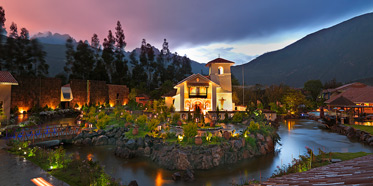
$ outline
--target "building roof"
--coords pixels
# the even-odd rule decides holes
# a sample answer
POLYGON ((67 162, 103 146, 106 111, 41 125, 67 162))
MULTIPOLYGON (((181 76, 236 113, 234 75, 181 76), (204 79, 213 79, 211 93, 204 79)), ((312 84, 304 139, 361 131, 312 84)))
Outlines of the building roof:
POLYGON ((229 63, 234 64, 234 62, 221 58, 217 58, 207 63, 205 66, 208 67, 213 63, 229 63))
POLYGON ((199 78, 200 78, 207 81, 215 83, 215 84, 220 86, 219 84, 204 76, 198 73, 197 74, 193 74, 191 75, 179 82, 177 84, 175 87, 180 84, 188 80, 190 80, 198 77, 199 78))
POLYGON ((169 92, 161 96, 163 98, 168 97, 172 97, 176 95, 177 91, 178 90, 174 89, 169 92))
POLYGON ((329 100, 325 101, 325 103, 329 104, 338 98, 342 96, 348 99, 356 104, 359 103, 373 103, 373 87, 371 86, 366 86, 361 88, 355 87, 351 87, 347 89, 343 92, 337 95, 331 97, 329 100))
POLYGON ((15 78, 14 78, 10 72, 6 71, 0 71, 0 84, 11 85, 18 85, 18 83, 15 78))
POLYGON ((356 104, 350 100, 344 97, 344 96, 340 96, 338 97, 329 103, 329 105, 334 106, 355 106, 356 104))
POLYGON ((351 83, 343 85, 339 87, 333 89, 329 89, 323 90, 324 93, 328 92, 332 92, 341 91, 351 88, 363 88, 367 86, 367 85, 363 83, 355 82, 356 83, 351 83))

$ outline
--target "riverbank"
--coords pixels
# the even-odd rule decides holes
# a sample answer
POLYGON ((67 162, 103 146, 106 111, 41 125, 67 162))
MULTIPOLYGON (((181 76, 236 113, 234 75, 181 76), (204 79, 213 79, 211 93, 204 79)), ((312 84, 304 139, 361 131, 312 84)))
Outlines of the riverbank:
POLYGON ((348 126, 340 124, 335 124, 336 125, 332 125, 330 128, 331 131, 336 132, 340 134, 346 135, 348 138, 352 139, 356 139, 371 146, 373 146, 373 136, 368 132, 358 129, 357 129, 352 126, 348 126))
POLYGON ((31 179, 40 177, 44 179, 53 185, 64 186, 70 186, 64 182, 59 180, 42 169, 38 166, 27 160, 21 157, 14 155, 10 153, 5 150, 6 146, 7 148, 5 140, 1 139, 0 140, 0 185, 33 185, 31 179))

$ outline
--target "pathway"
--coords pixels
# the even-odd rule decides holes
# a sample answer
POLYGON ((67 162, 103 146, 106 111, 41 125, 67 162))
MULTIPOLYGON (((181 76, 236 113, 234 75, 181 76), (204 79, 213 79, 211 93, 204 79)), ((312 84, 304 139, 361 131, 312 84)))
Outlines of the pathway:
POLYGON ((272 178, 269 179, 261 185, 302 185, 306 186, 311 185, 319 185, 317 186, 326 185, 373 185, 373 155, 366 156, 350 160, 332 164, 326 166, 315 168, 305 172, 291 174, 280 177, 272 178))
POLYGON ((31 179, 41 177, 47 181, 55 186, 69 186, 65 183, 52 176, 39 167, 35 165, 31 162, 21 157, 8 153, 4 148, 6 147, 5 140, 0 139, 0 186, 30 186, 35 185, 31 181, 31 179))

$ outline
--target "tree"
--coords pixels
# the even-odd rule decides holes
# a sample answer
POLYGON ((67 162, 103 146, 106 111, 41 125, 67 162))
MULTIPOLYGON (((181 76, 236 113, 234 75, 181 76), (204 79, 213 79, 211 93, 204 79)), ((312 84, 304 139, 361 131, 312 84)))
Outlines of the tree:
POLYGON ((45 59, 46 53, 47 52, 43 51, 42 46, 38 41, 37 39, 31 39, 31 44, 29 52, 30 52, 30 59, 32 66, 32 72, 29 74, 33 74, 35 76, 42 77, 46 77, 48 74, 49 65, 47 64, 46 63, 45 59))
POLYGON ((114 60, 114 49, 115 39, 113 35, 111 30, 109 30, 107 38, 104 39, 103 46, 102 58, 107 69, 110 81, 112 81, 112 76, 114 69, 114 64, 113 66, 114 60))
POLYGON ((332 80, 325 82, 323 88, 326 89, 333 89, 343 85, 341 82, 337 82, 335 78, 332 79, 332 80))
POLYGON ((136 59, 136 55, 135 50, 131 52, 130 57, 130 62, 133 66, 132 73, 131 83, 132 83, 131 87, 137 87, 141 85, 141 83, 146 83, 147 79, 147 75, 141 63, 136 59))
POLYGON ((86 80, 91 79, 93 74, 92 73, 95 63, 95 59, 93 51, 89 45, 81 40, 80 40, 77 46, 76 52, 74 54, 74 63, 72 67, 72 72, 71 77, 86 80))
POLYGON ((116 35, 115 42, 116 40, 115 57, 114 65, 115 67, 114 73, 112 76, 112 82, 116 84, 124 84, 129 81, 128 80, 128 71, 127 60, 124 59, 124 47, 126 46, 125 37, 122 27, 120 22, 118 20, 115 35, 116 35))
POLYGON ((284 95, 283 100, 284 105, 285 103, 285 107, 288 112, 289 113, 294 114, 298 112, 299 112, 301 107, 307 107, 309 104, 306 99, 305 97, 300 90, 297 90, 291 89, 284 95))
MULTIPOLYGON (((5 11, 1 5, 0 8, 0 37, 3 33, 4 31, 5 33, 5 27, 4 27, 6 19, 5 16, 5 11)), ((0 38, 1 40, 1 36, 0 38)))
POLYGON ((66 49, 66 54, 65 52, 66 61, 65 65, 64 70, 67 74, 68 78, 70 76, 71 72, 71 68, 74 63, 75 59, 74 60, 75 50, 73 42, 73 40, 70 36, 66 41, 66 45, 65 43, 66 49))
POLYGON ((240 84, 236 77, 232 74, 231 75, 231 80, 232 86, 235 86, 240 85, 240 84))
POLYGON ((316 102, 319 95, 323 88, 323 86, 320 80, 308 80, 304 85, 304 90, 308 92, 307 93, 309 96, 311 101, 316 102))

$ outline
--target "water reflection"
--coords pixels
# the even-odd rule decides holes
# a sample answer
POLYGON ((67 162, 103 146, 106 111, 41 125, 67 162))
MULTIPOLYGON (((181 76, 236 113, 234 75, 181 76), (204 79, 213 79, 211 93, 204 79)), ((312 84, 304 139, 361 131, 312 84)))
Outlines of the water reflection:
POLYGON ((196 181, 190 183, 180 182, 173 182, 171 178, 174 171, 170 171, 163 169, 148 159, 135 159, 125 160, 114 156, 114 147, 109 146, 87 147, 66 146, 67 152, 72 153, 78 152, 81 158, 91 158, 95 161, 99 161, 101 165, 105 165, 105 171, 116 179, 120 179, 124 183, 128 183, 133 180, 137 181, 139 185, 160 186, 176 185, 176 186, 199 185, 231 185, 231 183, 241 184, 248 180, 254 179, 259 180, 265 180, 271 176, 277 166, 290 163, 292 159, 297 157, 306 153, 305 145, 317 152, 319 148, 327 152, 331 151, 336 152, 357 152, 361 151, 373 153, 373 149, 369 146, 363 144, 353 140, 349 140, 346 136, 330 132, 326 130, 319 128, 320 124, 315 121, 309 120, 287 120, 281 124, 278 133, 281 138, 281 146, 276 144, 276 153, 239 162, 235 164, 221 166, 210 170, 201 170, 195 171, 196 181))

